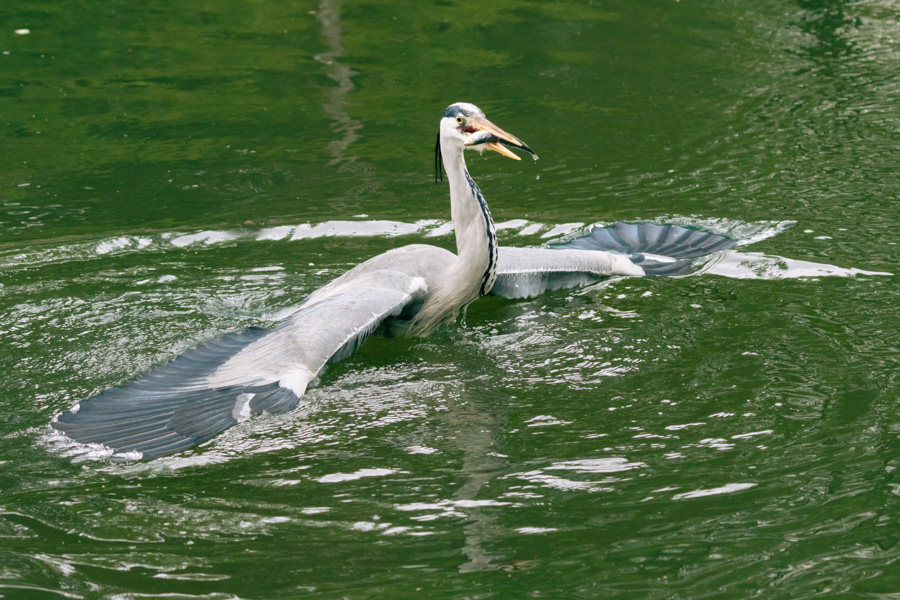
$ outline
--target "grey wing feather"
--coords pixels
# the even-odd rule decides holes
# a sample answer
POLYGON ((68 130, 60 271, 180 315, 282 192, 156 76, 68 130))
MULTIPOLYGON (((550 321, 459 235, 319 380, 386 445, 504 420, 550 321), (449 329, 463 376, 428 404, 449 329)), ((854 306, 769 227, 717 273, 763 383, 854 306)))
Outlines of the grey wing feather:
POLYGON ((738 241, 723 236, 703 231, 670 224, 663 225, 648 223, 633 224, 620 222, 610 227, 595 227, 588 236, 554 247, 558 249, 577 249, 612 252, 627 255, 633 263, 640 266, 647 275, 668 276, 685 275, 693 269, 692 260, 734 247, 738 241))
POLYGON ((513 299, 534 297, 546 291, 585 285, 613 275, 630 275, 639 276, 644 274, 643 270, 636 266, 625 256, 613 253, 582 250, 560 250, 541 248, 514 248, 501 246, 499 250, 498 276, 490 293, 513 299))
POLYGON ((187 352, 144 376, 121 387, 111 388, 61 414, 50 424, 76 442, 103 444, 118 453, 139 452, 144 459, 180 451, 210 438, 224 429, 260 412, 283 413, 295 408, 308 383, 315 378, 328 362, 340 360, 355 351, 383 320, 424 299, 426 288, 423 279, 392 271, 377 271, 332 286, 329 293, 319 295, 315 301, 302 304, 295 313, 274 329, 253 328, 241 333, 234 333, 187 352))
POLYGON ((409 305, 423 301, 427 290, 424 280, 396 271, 383 270, 367 273, 329 288, 328 293, 315 296, 314 301, 305 303, 269 335, 243 349, 210 376, 210 383, 216 386, 241 385, 262 385, 275 382, 300 394, 328 362, 334 362, 352 354, 386 318, 400 315, 409 305))
POLYGON ((590 235, 553 247, 563 249, 576 249, 609 251, 628 255, 649 254, 667 257, 673 259, 694 259, 733 247, 738 243, 730 238, 703 231, 674 225, 662 225, 647 223, 635 224, 619 222, 610 227, 594 227, 590 235))
POLYGON ((723 236, 674 225, 661 225, 649 223, 633 224, 619 222, 610 227, 595 227, 588 236, 546 249, 522 249, 501 247, 497 281, 490 293, 510 298, 528 298, 549 290, 585 285, 611 275, 644 275, 673 276, 686 274, 694 268, 691 260, 733 247, 738 242, 723 236))

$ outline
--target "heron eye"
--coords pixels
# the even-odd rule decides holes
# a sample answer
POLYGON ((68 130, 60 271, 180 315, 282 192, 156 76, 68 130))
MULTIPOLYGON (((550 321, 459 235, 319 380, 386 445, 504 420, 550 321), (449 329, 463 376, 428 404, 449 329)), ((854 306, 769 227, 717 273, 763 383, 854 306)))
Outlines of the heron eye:
POLYGON ((458 124, 462 124, 463 120, 464 119, 460 116, 458 116, 457 115, 456 120, 458 124))

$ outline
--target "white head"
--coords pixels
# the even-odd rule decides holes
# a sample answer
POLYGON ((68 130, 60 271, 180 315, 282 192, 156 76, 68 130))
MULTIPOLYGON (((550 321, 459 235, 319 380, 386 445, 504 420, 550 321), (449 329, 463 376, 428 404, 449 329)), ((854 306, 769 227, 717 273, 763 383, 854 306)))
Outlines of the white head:
POLYGON ((442 117, 436 147, 436 171, 440 171, 440 161, 443 157, 442 150, 461 152, 466 149, 473 149, 482 152, 487 149, 494 151, 516 160, 521 160, 505 146, 523 150, 531 154, 537 159, 535 153, 521 140, 496 126, 487 119, 481 109, 470 103, 458 102, 449 106, 442 117))

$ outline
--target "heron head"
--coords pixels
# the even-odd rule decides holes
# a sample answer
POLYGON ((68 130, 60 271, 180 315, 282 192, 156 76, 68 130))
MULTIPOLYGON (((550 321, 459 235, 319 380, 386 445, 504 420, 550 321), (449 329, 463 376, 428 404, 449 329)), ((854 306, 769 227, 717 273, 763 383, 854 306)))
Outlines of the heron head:
POLYGON ((462 149, 472 149, 480 151, 491 150, 513 159, 520 160, 520 158, 506 147, 515 148, 530 153, 536 161, 537 155, 523 141, 495 125, 488 120, 481 109, 471 103, 459 102, 451 105, 447 108, 442 118, 436 146, 436 170, 440 172, 441 148, 442 143, 458 145, 462 149))
POLYGON ((520 160, 518 156, 506 148, 506 146, 523 150, 533 155, 533 151, 521 140, 490 122, 478 107, 469 103, 460 102, 450 105, 446 110, 441 121, 441 136, 449 141, 453 140, 461 144, 464 148, 477 150, 481 152, 485 150, 491 150, 513 159, 520 160))

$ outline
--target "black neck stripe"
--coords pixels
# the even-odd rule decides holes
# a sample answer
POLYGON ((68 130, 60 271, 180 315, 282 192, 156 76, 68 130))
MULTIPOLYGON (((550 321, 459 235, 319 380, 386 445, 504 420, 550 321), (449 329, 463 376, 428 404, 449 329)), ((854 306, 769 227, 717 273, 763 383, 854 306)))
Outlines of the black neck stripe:
POLYGON ((481 209, 485 222, 487 241, 488 239, 488 264, 485 271, 482 276, 479 296, 484 296, 487 292, 487 286, 491 279, 496 269, 495 257, 497 241, 496 236, 491 227, 493 223, 490 210, 480 189, 471 177, 467 171, 465 171, 465 176, 471 192, 477 200, 481 209))

